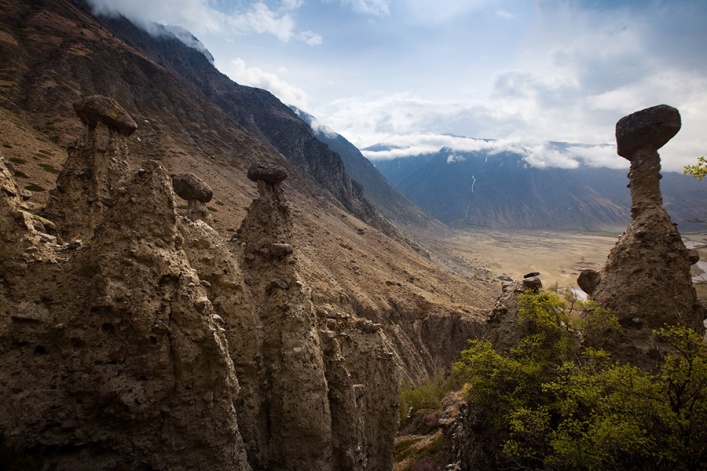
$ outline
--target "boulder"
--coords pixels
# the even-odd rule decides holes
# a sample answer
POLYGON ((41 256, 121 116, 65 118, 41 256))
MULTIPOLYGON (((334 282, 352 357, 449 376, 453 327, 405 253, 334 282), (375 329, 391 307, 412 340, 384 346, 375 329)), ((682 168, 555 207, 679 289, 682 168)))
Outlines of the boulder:
POLYGON ((207 184, 193 173, 183 173, 183 174, 172 175, 172 182, 175 193, 180 197, 188 201, 191 200, 196 200, 204 204, 210 202, 213 196, 213 192, 209 185, 207 184))
POLYGON ((137 125, 130 115, 114 100, 109 97, 98 95, 92 95, 84 98, 74 103, 73 107, 83 124, 87 126, 91 129, 96 127, 97 123, 105 124, 108 128, 121 134, 127 137, 137 129, 137 125))
POLYGON ((657 105, 631 114, 618 121, 616 127, 617 153, 631 162, 636 151, 642 148, 650 149, 656 151, 666 144, 681 129, 681 118, 677 109, 667 105, 657 105))
POLYGON ((288 174, 286 169, 280 166, 261 163, 254 163, 248 168, 247 176, 250 180, 255 182, 259 181, 263 181, 271 185, 279 184, 287 178, 288 174))

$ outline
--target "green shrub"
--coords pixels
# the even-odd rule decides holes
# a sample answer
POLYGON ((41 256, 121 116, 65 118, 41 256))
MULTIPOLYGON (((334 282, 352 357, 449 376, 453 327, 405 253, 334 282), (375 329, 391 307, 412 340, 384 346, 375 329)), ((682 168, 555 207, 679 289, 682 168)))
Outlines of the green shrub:
POLYGON ((597 308, 584 312, 572 328, 566 308, 556 296, 546 293, 520 295, 519 300, 519 315, 526 333, 516 347, 505 353, 497 353, 487 341, 472 341, 452 370, 456 378, 466 383, 465 392, 471 407, 478 411, 481 425, 492 443, 485 447, 498 455, 492 459, 507 469, 707 469, 707 350, 699 335, 686 327, 666 327, 655 332, 670 353, 665 354, 660 371, 652 372, 613 361, 608 353, 590 346, 592 342, 579 342, 578 337, 590 338, 617 329, 615 319, 597 308), (577 335, 573 329, 586 329, 577 335))
POLYGON ((441 400, 457 385, 452 378, 445 378, 436 380, 429 380, 418 386, 402 385, 400 392, 400 410, 401 429, 407 424, 408 417, 412 419, 420 410, 433 410, 440 409, 441 405, 441 400))

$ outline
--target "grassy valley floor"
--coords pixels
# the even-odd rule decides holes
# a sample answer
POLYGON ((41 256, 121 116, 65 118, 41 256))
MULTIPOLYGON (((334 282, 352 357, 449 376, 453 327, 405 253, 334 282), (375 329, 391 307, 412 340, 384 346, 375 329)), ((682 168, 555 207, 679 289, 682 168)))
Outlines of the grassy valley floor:
POLYGON ((428 241, 461 264, 486 269, 491 277, 507 276, 519 280, 524 274, 535 271, 539 272, 545 286, 550 287, 556 283, 560 287, 576 287, 576 279, 580 271, 587 268, 599 269, 604 262, 620 234, 616 233, 593 232, 589 233, 550 231, 520 231, 479 229, 481 230, 458 231, 454 236, 432 242, 428 241))

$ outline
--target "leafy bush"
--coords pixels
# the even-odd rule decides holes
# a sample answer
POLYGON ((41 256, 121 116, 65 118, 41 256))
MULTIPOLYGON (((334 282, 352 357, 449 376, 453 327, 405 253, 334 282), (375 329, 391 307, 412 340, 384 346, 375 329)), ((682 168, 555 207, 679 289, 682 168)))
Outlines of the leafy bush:
POLYGON ((400 392, 400 413, 401 427, 405 426, 408 420, 414 417, 418 411, 430 409, 440 409, 441 400, 457 385, 451 378, 443 378, 445 379, 429 380, 418 386, 402 385, 400 392))
POLYGON ((591 347, 605 334, 617 328, 617 322, 603 310, 591 309, 581 315, 575 323, 568 315, 568 309, 559 298, 549 293, 521 294, 519 301, 519 315, 527 332, 518 345, 506 353, 498 353, 485 341, 472 341, 452 370, 458 379, 466 383, 465 391, 471 407, 477 409, 486 438, 495 442, 484 448, 497 455, 489 459, 507 469, 707 469, 707 350, 699 335, 686 327, 672 326, 661 329, 655 334, 668 347, 661 367, 656 373, 616 362, 604 351, 591 347))

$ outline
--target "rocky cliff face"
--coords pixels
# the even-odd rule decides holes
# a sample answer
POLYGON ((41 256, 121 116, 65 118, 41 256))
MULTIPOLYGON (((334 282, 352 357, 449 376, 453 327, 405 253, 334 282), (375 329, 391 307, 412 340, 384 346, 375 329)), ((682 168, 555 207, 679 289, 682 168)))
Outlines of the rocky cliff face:
POLYGON ((125 147, 125 138, 113 124, 101 119, 87 125, 86 134, 70 151, 57 200, 62 204, 56 232, 84 238, 63 245, 45 231, 50 222, 22 209, 20 193, 6 166, 0 164, 0 204, 2 256, 0 347, 3 374, 0 431, 10 444, 44 451, 56 469, 386 469, 392 465, 392 439, 396 426, 399 364, 381 327, 360 319, 340 319, 325 309, 315 310, 310 291, 298 273, 289 206, 279 183, 271 184, 258 179, 259 197, 254 201, 238 233, 237 242, 227 242, 204 221, 178 217, 171 177, 158 161, 145 161, 134 171, 95 171, 109 165, 120 168, 116 153, 106 155, 105 148, 125 147), (105 190, 100 198, 90 198, 96 188, 105 190))
MULTIPOLYGON (((93 235, 83 243, 63 244, 24 223, 18 228, 4 223, 2 238, 8 249, 2 251, 3 281, 0 336, 3 376, 11 379, 2 383, 2 434, 13 445, 44 450, 58 469, 249 469, 234 408, 238 385, 225 334, 211 314, 211 304, 196 272, 190 265, 182 248, 184 240, 177 228, 178 220, 169 175, 158 162, 146 162, 135 172, 122 175, 120 192, 99 217, 56 224, 60 233, 67 231, 93 235)), ((3 194, 4 217, 15 221, 25 214, 18 208, 6 167, 2 166, 3 184, 11 190, 3 194)), ((89 186, 106 188, 113 176, 92 174, 89 186)), ((74 159, 90 152, 91 144, 84 139, 74 159)), ((99 122, 97 132, 105 135, 115 132, 99 122)), ((95 152, 92 159, 103 159, 101 152, 95 152)), ((68 205, 65 215, 74 214, 68 205)))

